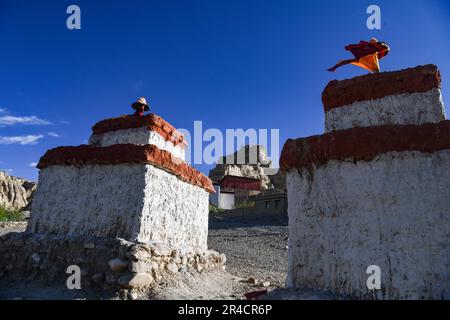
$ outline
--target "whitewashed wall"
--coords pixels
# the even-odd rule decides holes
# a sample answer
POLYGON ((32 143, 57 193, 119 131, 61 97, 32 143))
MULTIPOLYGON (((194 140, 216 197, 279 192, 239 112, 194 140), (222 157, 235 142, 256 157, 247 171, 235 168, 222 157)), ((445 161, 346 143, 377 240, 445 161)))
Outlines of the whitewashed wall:
POLYGON ((168 151, 175 157, 185 160, 185 149, 182 144, 175 145, 170 141, 166 141, 161 135, 154 131, 149 131, 146 127, 141 128, 127 129, 108 132, 101 134, 93 134, 89 140, 89 144, 102 147, 118 144, 131 144, 142 145, 151 144, 156 146, 160 149, 168 151))
POLYGON ((207 245, 209 202, 209 193, 201 188, 179 180, 176 176, 153 166, 147 164, 145 171, 144 207, 142 213, 140 230, 138 240, 144 242, 153 241, 166 243, 173 246, 194 246, 206 249, 207 245))
POLYGON ((450 150, 429 154, 416 152, 386 153, 369 162, 361 161, 356 162, 331 161, 326 165, 310 170, 290 170, 287 175, 289 227, 289 254, 287 287, 309 287, 362 298, 411 299, 450 299, 450 293, 450 150), (366 282, 367 278, 366 269, 370 265, 378 265, 381 269, 382 290, 375 293, 367 291, 366 282))
POLYGON ((40 170, 39 187, 34 197, 28 230, 37 233, 71 234, 102 237, 120 237, 130 241, 163 242, 175 246, 198 246, 206 249, 208 222, 208 193, 201 188, 179 180, 176 176, 151 165, 140 164, 122 165, 89 165, 80 167, 68 166, 53 166, 40 170))
POLYGON ((219 208, 222 209, 230 210, 235 208, 235 194, 233 193, 223 193, 223 192, 219 194, 219 208))
POLYGON ((427 92, 421 92, 393 95, 377 99, 355 102, 349 105, 344 106, 332 109, 325 113, 325 131, 327 132, 346 129, 354 127, 363 127, 390 124, 411 124, 436 123, 445 119, 445 113, 440 89, 435 88, 427 92))

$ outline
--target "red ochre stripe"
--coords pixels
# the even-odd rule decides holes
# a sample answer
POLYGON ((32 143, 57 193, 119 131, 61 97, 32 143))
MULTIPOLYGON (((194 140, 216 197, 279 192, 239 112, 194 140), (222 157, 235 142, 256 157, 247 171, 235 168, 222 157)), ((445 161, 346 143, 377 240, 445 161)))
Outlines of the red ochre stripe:
POLYGON ((428 65, 396 71, 365 75, 340 81, 336 80, 329 82, 322 94, 322 100, 325 112, 343 106, 359 101, 371 100, 393 95, 418 92, 426 92, 434 88, 440 88, 441 80, 438 68, 434 65, 428 65))
POLYGON ((140 117, 132 115, 127 115, 116 118, 106 119, 95 124, 92 128, 93 134, 101 134, 109 132, 127 129, 132 129, 146 127, 150 131, 154 131, 161 135, 166 141, 171 141, 175 146, 181 143, 184 147, 186 143, 182 134, 177 131, 172 125, 160 117, 154 114, 150 114, 145 116, 140 117))
POLYGON ((417 151, 425 153, 431 153, 442 150, 450 149, 450 121, 446 120, 436 124, 410 125, 389 125, 355 128, 337 131, 311 137, 287 140, 283 148, 280 159, 280 168, 285 171, 295 168, 311 168, 313 165, 318 166, 324 165, 331 160, 350 161, 369 161, 378 155, 389 152, 395 151, 399 152, 404 151, 417 151))
POLYGON ((113 146, 103 147, 97 147, 88 145, 61 147, 49 150, 40 160, 37 166, 40 170, 49 166, 64 165, 82 166, 87 165, 132 164, 152 164, 173 174, 179 177, 181 180, 200 187, 204 189, 208 192, 214 192, 214 188, 210 179, 180 159, 173 157, 170 152, 160 149, 153 145, 118 144, 113 146))

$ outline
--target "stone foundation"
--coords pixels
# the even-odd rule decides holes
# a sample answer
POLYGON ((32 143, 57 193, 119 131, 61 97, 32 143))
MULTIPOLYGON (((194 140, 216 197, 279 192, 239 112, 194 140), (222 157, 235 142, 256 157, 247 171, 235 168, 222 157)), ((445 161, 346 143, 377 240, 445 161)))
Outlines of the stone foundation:
POLYGON ((63 290, 67 289, 66 282, 70 274, 66 273, 68 266, 75 265, 81 268, 81 289, 96 289, 118 291, 124 289, 140 289, 149 288, 166 280, 171 274, 201 272, 222 267, 226 260, 225 256, 211 250, 205 250, 201 248, 175 248, 162 243, 136 243, 117 238, 101 239, 92 237, 62 236, 43 234, 17 233, 10 233, 0 238, 0 282, 1 286, 12 286, 17 283, 38 282, 44 285, 50 285, 59 287, 63 290))

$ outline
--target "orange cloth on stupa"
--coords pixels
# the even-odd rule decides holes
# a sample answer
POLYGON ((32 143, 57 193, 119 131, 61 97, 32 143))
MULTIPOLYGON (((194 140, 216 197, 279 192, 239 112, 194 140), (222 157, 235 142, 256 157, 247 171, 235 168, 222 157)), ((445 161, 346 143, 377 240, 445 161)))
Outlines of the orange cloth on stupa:
POLYGON ((327 70, 333 72, 338 68, 342 66, 347 64, 351 64, 356 66, 361 67, 371 72, 380 72, 379 60, 386 56, 389 52, 390 48, 387 44, 376 39, 372 38, 369 42, 365 41, 361 41, 357 44, 352 44, 345 46, 345 49, 353 54, 355 58, 341 61, 331 68, 327 70))

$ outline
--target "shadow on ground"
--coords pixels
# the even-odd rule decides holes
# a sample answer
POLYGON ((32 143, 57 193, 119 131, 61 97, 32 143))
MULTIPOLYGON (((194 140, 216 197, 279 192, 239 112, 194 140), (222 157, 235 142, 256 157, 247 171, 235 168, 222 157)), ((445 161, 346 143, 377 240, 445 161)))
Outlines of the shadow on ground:
POLYGON ((252 227, 275 226, 288 226, 288 217, 259 216, 261 217, 229 217, 223 216, 216 214, 210 214, 209 219, 209 229, 223 229, 246 228, 252 227))

